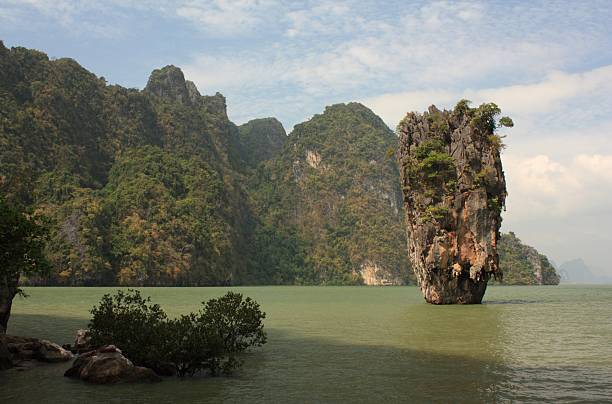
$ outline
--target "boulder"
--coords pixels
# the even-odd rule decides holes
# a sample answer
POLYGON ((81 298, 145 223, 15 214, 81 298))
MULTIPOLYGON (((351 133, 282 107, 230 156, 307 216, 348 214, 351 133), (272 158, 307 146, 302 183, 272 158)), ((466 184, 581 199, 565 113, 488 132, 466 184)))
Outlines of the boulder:
POLYGON ((79 379, 89 383, 100 384, 110 384, 130 382, 158 382, 162 380, 154 371, 148 368, 136 366, 127 358, 123 356, 121 350, 112 345, 108 345, 81 355, 75 360, 72 367, 65 372, 64 376, 79 379))
POLYGON ((40 340, 41 345, 36 355, 36 359, 46 362, 62 362, 71 360, 73 358, 73 354, 69 351, 63 348, 57 344, 46 340, 40 340))
POLYGON ((9 336, 8 335, 3 338, 13 363, 22 361, 35 360, 52 363, 69 361, 73 358, 73 354, 69 351, 63 348, 57 344, 47 340, 27 337, 9 336))

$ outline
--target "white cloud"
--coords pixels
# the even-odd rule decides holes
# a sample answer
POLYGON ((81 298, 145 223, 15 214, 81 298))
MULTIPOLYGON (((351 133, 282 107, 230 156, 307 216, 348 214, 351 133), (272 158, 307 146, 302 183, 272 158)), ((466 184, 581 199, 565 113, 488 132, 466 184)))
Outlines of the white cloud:
POLYGON ((0 17, 7 21, 17 22, 16 18, 8 19, 9 16, 19 16, 23 19, 29 18, 29 13, 34 12, 64 27, 79 33, 85 32, 98 36, 119 36, 124 34, 123 29, 117 32, 120 27, 119 21, 124 17, 139 12, 151 11, 166 19, 179 17, 190 22, 197 28, 211 36, 230 36, 244 34, 263 24, 278 4, 277 0, 183 0, 175 2, 167 2, 160 0, 108 0, 103 2, 92 0, 6 0, 0 8, 0 17))
POLYGON ((438 30, 442 27, 447 26, 457 21, 466 22, 476 22, 482 18, 485 4, 472 1, 455 2, 445 1, 437 1, 426 3, 415 14, 406 16, 404 20, 408 27, 414 26, 423 27, 430 30, 438 30))
POLYGON ((572 74, 557 71, 549 73, 545 80, 532 84, 525 84, 477 91, 476 96, 480 99, 496 100, 499 105, 503 105, 506 110, 521 114, 530 114, 549 111, 556 108, 564 101, 580 96, 589 95, 593 93, 612 90, 612 65, 608 65, 585 72, 572 74))
POLYGON ((354 16, 351 12, 351 7, 346 3, 321 3, 313 6, 289 11, 284 15, 290 24, 285 33, 290 38, 307 35, 323 35, 336 34, 353 30, 357 28, 355 24, 350 24, 347 17, 354 16))
POLYGON ((271 12, 272 8, 278 5, 274 0, 192 0, 179 5, 176 9, 176 15, 186 19, 195 24, 197 28, 215 36, 246 34, 265 21, 265 17, 271 12))
MULTIPOLYGON (((583 98, 588 97, 592 99, 601 94, 608 95, 612 90, 612 65, 608 65, 584 72, 572 74, 557 71, 549 73, 544 80, 533 83, 474 90, 469 89, 459 90, 420 90, 385 94, 364 99, 364 103, 369 106, 387 122, 391 124, 400 120, 407 111, 424 111, 430 104, 451 108, 460 98, 468 98, 476 103, 485 102, 496 102, 504 112, 522 117, 550 113, 561 108, 565 102, 570 102, 578 97, 583 98)), ((608 98, 607 109, 612 108, 612 98, 608 98)))
POLYGON ((612 206, 609 199, 612 194, 612 154, 579 154, 565 164, 546 155, 538 155, 525 158, 503 157, 509 195, 507 202, 507 210, 504 216, 504 230, 515 230, 525 241, 537 247, 557 260, 566 260, 581 256, 601 266, 608 260, 601 252, 608 247, 610 238, 606 229, 612 226, 612 206))

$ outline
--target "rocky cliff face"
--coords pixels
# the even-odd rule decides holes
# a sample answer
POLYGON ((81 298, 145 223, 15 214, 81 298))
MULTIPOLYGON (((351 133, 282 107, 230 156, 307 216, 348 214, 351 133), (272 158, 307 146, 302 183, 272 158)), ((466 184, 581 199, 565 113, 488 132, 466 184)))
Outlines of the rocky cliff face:
POLYGON ((154 70, 150 76, 144 91, 155 95, 159 97, 163 97, 182 104, 194 102, 200 94, 195 86, 191 81, 188 85, 180 68, 172 65, 168 65, 163 68, 154 70))
POLYGON ((490 276, 501 276, 498 263, 497 245, 502 211, 506 195, 506 187, 500 158, 501 138, 494 133, 498 126, 513 126, 510 118, 501 118, 499 125, 496 119, 500 111, 495 104, 484 104, 477 108, 470 108, 467 101, 461 101, 453 111, 440 111, 433 105, 424 114, 408 113, 398 126, 400 141, 399 157, 401 181, 403 190, 410 261, 426 301, 433 304, 472 303, 481 303, 490 276))

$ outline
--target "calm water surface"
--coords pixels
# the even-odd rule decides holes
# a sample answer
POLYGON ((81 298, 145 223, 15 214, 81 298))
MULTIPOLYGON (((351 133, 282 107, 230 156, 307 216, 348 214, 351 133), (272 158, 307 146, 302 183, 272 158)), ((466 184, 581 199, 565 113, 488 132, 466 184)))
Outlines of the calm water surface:
MULTIPOLYGON (((244 366, 235 376, 228 378, 167 379, 158 384, 93 386, 61 377, 68 364, 45 365, 25 371, 0 372, 0 402, 40 403, 197 402, 397 402, 405 401, 464 402, 612 402, 612 286, 562 286, 558 287, 490 287, 485 297, 486 304, 471 306, 434 306, 424 303, 416 287, 255 287, 231 288, 256 299, 267 313, 268 344, 248 354, 244 366)), ((112 288, 28 288, 29 299, 16 299, 9 329, 10 334, 44 337, 60 343, 72 342, 75 330, 86 326, 90 307, 112 288)), ((142 293, 149 295, 171 315, 197 310, 200 301, 224 294, 229 288, 144 288, 142 293)))

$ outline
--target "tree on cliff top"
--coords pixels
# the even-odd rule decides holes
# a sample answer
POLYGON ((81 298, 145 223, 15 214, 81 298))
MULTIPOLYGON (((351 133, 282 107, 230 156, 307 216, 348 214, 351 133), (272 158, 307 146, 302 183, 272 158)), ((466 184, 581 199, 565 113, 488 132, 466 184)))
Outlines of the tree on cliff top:
POLYGON ((44 243, 47 236, 47 229, 44 225, 41 217, 23 212, 8 204, 0 197, 0 333, 5 333, 10 315, 13 299, 20 291, 18 284, 21 274, 41 273, 49 269, 43 253, 44 243))

